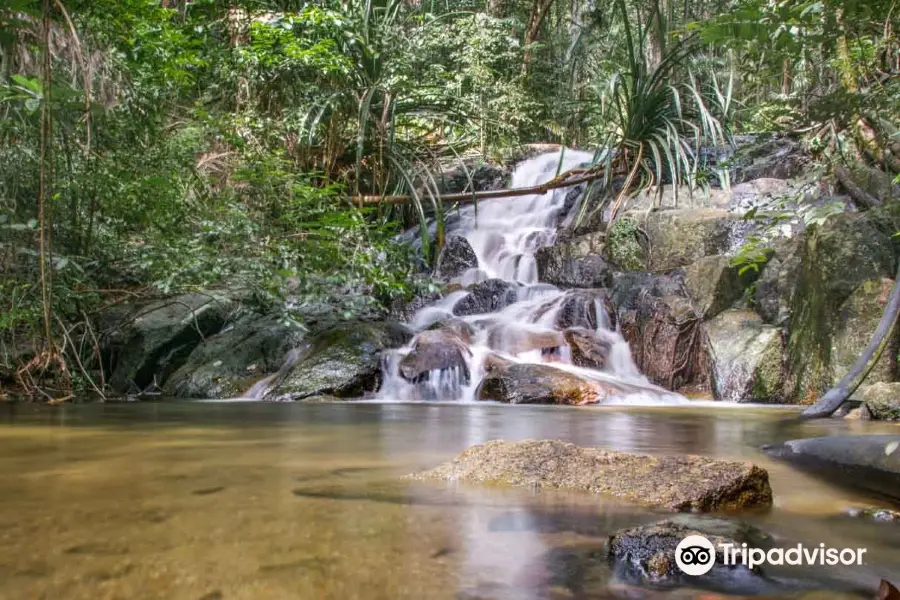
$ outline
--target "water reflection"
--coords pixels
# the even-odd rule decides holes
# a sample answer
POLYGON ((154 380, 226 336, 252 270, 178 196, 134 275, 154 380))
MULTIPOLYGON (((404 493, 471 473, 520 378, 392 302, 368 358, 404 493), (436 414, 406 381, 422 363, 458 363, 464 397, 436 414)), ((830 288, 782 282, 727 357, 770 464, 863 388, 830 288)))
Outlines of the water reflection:
POLYGON ((774 426, 784 413, 777 410, 655 409, 564 409, 549 407, 371 404, 318 405, 208 404, 157 404, 62 407, 4 407, 0 437, 0 539, 6 552, 0 558, 0 598, 200 598, 217 592, 223 598, 386 598, 622 598, 602 549, 609 533, 660 518, 660 514, 584 494, 410 482, 399 476, 446 461, 468 446, 493 439, 557 438, 583 445, 650 453, 689 452, 758 460, 770 469, 777 509, 750 520, 783 539, 867 546, 873 561, 864 568, 840 573, 841 578, 869 586, 881 575, 900 580, 900 540, 883 528, 834 516, 844 508, 871 503, 768 460, 755 448, 782 435, 840 433, 859 424, 804 425, 787 433, 774 426))

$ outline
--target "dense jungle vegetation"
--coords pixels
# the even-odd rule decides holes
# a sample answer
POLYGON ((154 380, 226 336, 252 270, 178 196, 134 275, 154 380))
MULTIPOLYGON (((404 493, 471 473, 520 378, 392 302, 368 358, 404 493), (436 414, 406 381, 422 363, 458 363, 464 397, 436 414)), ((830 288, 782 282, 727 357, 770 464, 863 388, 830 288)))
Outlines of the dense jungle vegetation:
POLYGON ((302 328, 295 309, 309 302, 328 302, 349 317, 428 288, 427 267, 442 239, 442 217, 455 209, 441 198, 444 171, 509 158, 527 143, 553 143, 598 151, 599 186, 582 216, 663 179, 701 188, 710 177, 700 149, 725 145, 738 133, 778 131, 797 134, 854 194, 847 163, 860 160, 894 178, 900 170, 900 53, 898 0, 488 0, 194 0, 3 0, 0 7, 0 365, 3 381, 31 389, 50 379, 62 387, 104 387, 87 376, 98 348, 92 321, 100 309, 114 304, 184 291, 225 287, 246 289, 252 301, 279 307, 302 328), (437 234, 417 256, 394 240, 396 233, 436 216, 437 234), (385 195, 411 195, 410 203, 381 204, 376 200, 385 195))

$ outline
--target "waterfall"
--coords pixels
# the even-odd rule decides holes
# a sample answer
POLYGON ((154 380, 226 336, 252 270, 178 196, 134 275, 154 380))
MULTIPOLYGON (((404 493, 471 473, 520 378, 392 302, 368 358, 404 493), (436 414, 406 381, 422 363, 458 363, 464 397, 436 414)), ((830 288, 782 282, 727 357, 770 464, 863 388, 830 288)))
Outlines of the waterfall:
MULTIPOLYGON (((459 227, 455 233, 464 236, 477 257, 477 267, 470 268, 449 283, 459 289, 417 312, 408 324, 418 333, 408 346, 391 352, 383 359, 383 384, 378 396, 383 400, 415 400, 472 401, 491 364, 547 364, 618 392, 607 396, 603 403, 664 404, 683 402, 681 397, 651 384, 635 365, 628 346, 615 323, 615 313, 602 290, 562 290, 538 280, 536 251, 555 242, 559 224, 574 207, 573 188, 561 188, 542 194, 488 200, 461 210, 459 227), (567 337, 583 335, 606 350, 601 369, 575 365, 572 346, 567 337), (403 361, 420 346, 435 342, 439 343, 427 352, 440 367, 404 378, 403 361), (502 306, 478 312, 459 309, 471 302, 478 285, 490 286, 488 297, 502 306), (435 334, 435 328, 453 333, 435 334)), ((512 188, 536 186, 551 180, 559 173, 591 163, 592 153, 564 150, 541 155, 521 163, 512 175, 512 188)))

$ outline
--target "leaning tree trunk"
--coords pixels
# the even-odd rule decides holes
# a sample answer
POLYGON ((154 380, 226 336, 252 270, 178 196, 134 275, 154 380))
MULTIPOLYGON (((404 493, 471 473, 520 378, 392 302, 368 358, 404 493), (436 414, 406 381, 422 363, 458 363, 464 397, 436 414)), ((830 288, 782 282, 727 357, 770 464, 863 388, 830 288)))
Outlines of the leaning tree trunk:
POLYGON ((807 419, 828 417, 838 409, 856 390, 875 366, 888 343, 900 314, 900 263, 898 263, 898 271, 895 277, 895 281, 884 313, 869 345, 853 365, 848 373, 841 379, 839 383, 813 404, 803 411, 800 418, 807 419))

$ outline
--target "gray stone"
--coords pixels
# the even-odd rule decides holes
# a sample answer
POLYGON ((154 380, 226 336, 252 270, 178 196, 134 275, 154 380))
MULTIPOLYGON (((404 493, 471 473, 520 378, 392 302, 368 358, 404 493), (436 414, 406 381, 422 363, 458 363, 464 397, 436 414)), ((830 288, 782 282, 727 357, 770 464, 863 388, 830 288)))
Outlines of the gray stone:
POLYGON ((632 503, 678 511, 695 511, 704 512, 769 506, 773 500, 766 470, 749 463, 732 462, 697 456, 650 456, 581 447, 555 440, 510 442, 497 440, 469 448, 455 459, 434 469, 414 474, 411 478, 502 484, 538 488, 543 487, 575 490, 616 497, 632 503))
POLYGON ((711 319, 726 309, 731 307, 744 296, 759 274, 757 270, 747 269, 741 274, 741 267, 732 265, 729 257, 719 255, 702 258, 685 268, 684 284, 698 314, 706 320, 711 319))
POLYGON ((498 279, 490 279, 473 285, 468 288, 469 295, 457 302, 453 309, 453 313, 458 316, 465 316, 495 312, 517 301, 517 294, 518 286, 513 283, 498 279))
MULTIPOLYGON (((641 225, 649 241, 649 246, 647 271, 665 271, 689 265, 704 257, 727 253, 735 241, 731 231, 737 226, 746 224, 735 215, 724 210, 704 208, 660 211, 641 216, 641 225)), ((634 217, 640 213, 628 213, 634 217)))
POLYGON ((216 334, 224 327, 237 304, 230 295, 216 292, 195 292, 130 308, 100 319, 101 341, 106 360, 110 386, 117 391, 124 392, 135 387, 143 389, 154 383, 160 385, 185 362, 191 353, 203 340, 216 334))
POLYGON ((879 382, 859 388, 861 389, 853 396, 863 402, 861 417, 865 419, 876 420, 887 420, 891 421, 900 420, 900 383, 891 383, 879 382))
POLYGON ((166 395, 194 398, 223 398, 236 397, 247 391, 253 383, 265 375, 276 372, 282 365, 288 352, 302 343, 306 335, 304 330, 276 315, 264 316, 252 313, 243 316, 219 333, 203 341, 195 348, 186 361, 167 381, 164 387, 166 395))
POLYGON ((297 362, 278 377, 265 395, 264 400, 301 400, 313 396, 328 395, 344 398, 355 398, 367 393, 377 391, 381 383, 381 357, 384 350, 401 347, 412 338, 412 332, 404 326, 394 323, 377 323, 351 322, 333 328, 315 337, 306 352, 298 358, 297 362))
POLYGON ((781 402, 783 394, 783 372, 781 362, 781 330, 764 324, 757 314, 749 310, 733 309, 724 312, 706 324, 712 363, 713 387, 714 395, 717 400, 740 402, 781 402))
POLYGON ((607 364, 612 346, 611 341, 600 336, 596 331, 582 328, 574 328, 564 331, 564 338, 570 349, 572 362, 574 365, 603 371, 607 364))
POLYGON ((463 382, 468 383, 470 375, 466 360, 470 353, 463 339, 448 329, 438 329, 425 331, 417 335, 414 339, 412 348, 408 354, 401 359, 399 368, 401 376, 409 382, 420 382, 432 371, 447 371, 455 369, 463 382))
POLYGON ((438 258, 435 275, 439 278, 445 280, 449 280, 459 277, 467 270, 478 266, 478 261, 475 253, 467 239, 459 235, 454 235, 448 239, 438 258))
POLYGON ((838 484, 853 486, 888 497, 895 501, 900 500, 900 435, 867 435, 863 436, 834 436, 796 440, 764 448, 771 455, 788 461, 838 484))
POLYGON ((535 255, 539 281, 563 287, 586 288, 600 288, 609 286, 612 279, 612 273, 603 256, 603 234, 590 234, 565 242, 560 242, 554 245, 540 248, 535 255))

